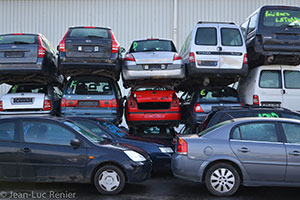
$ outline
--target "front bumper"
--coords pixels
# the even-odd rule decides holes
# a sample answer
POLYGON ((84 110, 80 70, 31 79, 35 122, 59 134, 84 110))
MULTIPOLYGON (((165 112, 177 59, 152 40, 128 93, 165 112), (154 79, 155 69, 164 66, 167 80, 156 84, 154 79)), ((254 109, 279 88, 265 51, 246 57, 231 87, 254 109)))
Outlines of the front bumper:
POLYGON ((152 162, 152 171, 153 173, 164 172, 170 172, 171 170, 171 154, 163 153, 159 153, 161 154, 151 154, 152 162))
POLYGON ((130 183, 135 183, 142 182, 150 178, 151 176, 152 163, 151 160, 147 160, 143 162, 136 162, 130 161, 125 165, 125 169, 127 177, 127 182, 130 183))

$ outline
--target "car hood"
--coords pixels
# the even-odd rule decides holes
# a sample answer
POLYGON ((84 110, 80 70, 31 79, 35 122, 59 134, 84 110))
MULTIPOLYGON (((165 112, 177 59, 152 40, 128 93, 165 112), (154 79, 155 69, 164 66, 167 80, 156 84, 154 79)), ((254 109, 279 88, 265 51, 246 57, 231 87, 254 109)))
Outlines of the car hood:
POLYGON ((169 64, 173 63, 173 59, 175 52, 171 52, 155 51, 152 51, 148 52, 142 52, 132 53, 133 57, 135 58, 136 64, 169 64))
POLYGON ((129 139, 136 141, 144 142, 149 143, 155 143, 157 145, 161 146, 165 146, 172 147, 172 144, 173 138, 154 138, 144 137, 130 136, 129 139))
POLYGON ((130 150, 135 151, 141 154, 146 158, 150 158, 149 157, 148 153, 144 150, 136 146, 129 144, 121 143, 111 142, 113 143, 109 143, 101 144, 102 147, 104 147, 116 150, 123 151, 128 151, 130 150))
POLYGON ((163 91, 154 90, 151 90, 147 91, 137 91, 131 92, 136 95, 136 98, 137 102, 141 103, 144 102, 154 102, 152 101, 159 102, 170 102, 172 101, 172 97, 175 92, 176 91, 171 90, 163 91))
POLYGON ((9 109, 43 109, 45 96, 47 96, 43 93, 9 93, 11 94, 6 94, 1 97, 3 108, 4 110, 9 109))

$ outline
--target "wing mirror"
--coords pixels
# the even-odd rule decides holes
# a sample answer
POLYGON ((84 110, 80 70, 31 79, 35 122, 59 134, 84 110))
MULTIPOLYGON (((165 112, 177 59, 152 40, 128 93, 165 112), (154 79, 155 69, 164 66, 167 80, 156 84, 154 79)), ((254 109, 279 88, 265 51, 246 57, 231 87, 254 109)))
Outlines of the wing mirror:
POLYGON ((79 147, 81 143, 80 140, 76 139, 72 139, 70 142, 71 146, 75 147, 79 147))

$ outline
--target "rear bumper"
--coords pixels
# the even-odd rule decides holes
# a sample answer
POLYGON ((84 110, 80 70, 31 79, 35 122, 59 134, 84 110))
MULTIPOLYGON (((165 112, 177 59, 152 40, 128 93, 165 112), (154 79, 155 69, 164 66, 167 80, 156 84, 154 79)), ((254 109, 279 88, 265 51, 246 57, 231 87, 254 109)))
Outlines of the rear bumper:
POLYGON ((185 76, 185 69, 183 65, 179 65, 174 68, 173 70, 171 66, 169 69, 163 69, 165 70, 160 69, 150 70, 143 70, 142 66, 137 65, 136 67, 132 67, 131 65, 131 68, 137 68, 135 69, 128 69, 126 66, 122 68, 122 73, 124 80, 146 79, 158 79, 162 78, 171 79, 183 79, 185 76))
POLYGON ((126 113, 126 117, 127 123, 131 125, 136 124, 136 125, 141 124, 139 125, 146 124, 175 124, 179 123, 181 116, 181 115, 180 111, 168 111, 164 112, 128 112, 126 113))

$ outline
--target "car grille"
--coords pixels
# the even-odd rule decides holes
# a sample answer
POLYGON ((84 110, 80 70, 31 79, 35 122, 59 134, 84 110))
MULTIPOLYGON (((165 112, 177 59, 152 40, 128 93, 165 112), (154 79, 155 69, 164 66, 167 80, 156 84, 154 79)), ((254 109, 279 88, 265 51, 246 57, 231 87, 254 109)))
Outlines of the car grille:
POLYGON ((145 103, 138 103, 138 109, 145 110, 149 110, 164 109, 170 109, 171 102, 170 104, 170 102, 149 102, 145 103))

